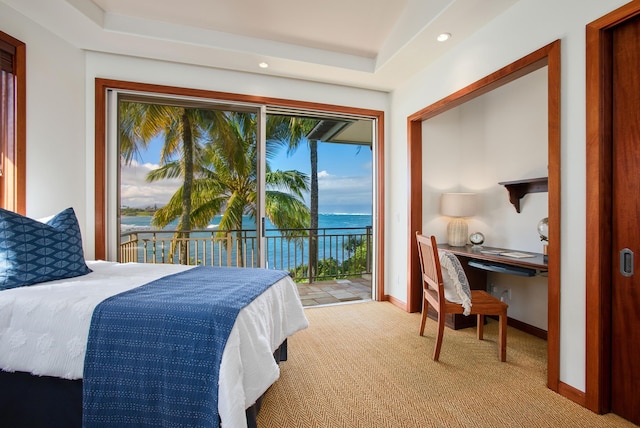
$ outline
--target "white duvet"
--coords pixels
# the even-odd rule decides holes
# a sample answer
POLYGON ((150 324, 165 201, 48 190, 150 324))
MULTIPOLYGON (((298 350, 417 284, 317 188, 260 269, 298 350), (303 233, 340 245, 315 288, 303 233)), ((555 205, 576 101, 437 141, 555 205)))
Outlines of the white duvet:
MULTIPOLYGON (((0 369, 7 371, 19 371, 68 379, 82 378, 87 339, 93 310, 105 298, 139 286, 161 277, 192 268, 180 265, 160 265, 90 261, 86 263, 94 272, 80 277, 0 291, 0 369)), ((273 357, 274 350, 290 335, 308 326, 295 284, 289 277, 285 277, 256 298, 252 303, 240 311, 223 353, 220 370, 218 408, 223 427, 246 427, 245 409, 251 406, 279 376, 279 368, 273 357)))

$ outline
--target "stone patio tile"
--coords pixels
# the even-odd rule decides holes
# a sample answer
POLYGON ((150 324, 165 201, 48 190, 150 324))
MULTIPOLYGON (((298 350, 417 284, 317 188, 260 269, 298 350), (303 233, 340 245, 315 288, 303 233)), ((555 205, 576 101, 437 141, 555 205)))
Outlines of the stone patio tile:
POLYGON ((311 284, 305 283, 298 283, 297 286, 299 295, 303 306, 307 307, 312 306, 336 304, 346 302, 351 302, 361 300, 371 300, 371 289, 370 280, 363 278, 355 278, 353 279, 345 279, 315 282, 311 284))

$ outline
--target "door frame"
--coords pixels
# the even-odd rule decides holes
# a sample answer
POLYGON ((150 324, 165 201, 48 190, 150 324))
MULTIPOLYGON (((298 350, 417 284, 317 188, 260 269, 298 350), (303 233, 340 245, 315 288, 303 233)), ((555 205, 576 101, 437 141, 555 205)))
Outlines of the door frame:
POLYGON ((640 0, 635 0, 590 23, 586 27, 586 241, 586 381, 585 385, 586 407, 597 413, 608 413, 611 408, 611 339, 612 330, 611 317, 612 304, 611 281, 612 265, 611 261, 612 239, 610 232, 612 217, 612 152, 613 148, 611 111, 612 107, 612 69, 611 65, 612 51, 612 32, 615 27, 635 17, 640 15, 640 0))
POLYGON ((94 95, 95 99, 94 136, 94 240, 94 258, 106 260, 107 242, 107 161, 106 157, 107 131, 107 90, 115 89, 200 98, 210 98, 215 100, 293 108, 296 109, 370 117, 376 121, 374 156, 375 173, 374 194, 375 265, 375 295, 371 297, 379 301, 385 300, 384 288, 385 266, 384 240, 385 236, 385 206, 384 111, 286 99, 214 91, 100 78, 96 78, 94 95))
POLYGON ((548 67, 548 213, 549 220, 548 295, 547 377, 547 387, 579 403, 584 401, 579 392, 573 388, 559 381, 560 359, 560 235, 560 165, 561 143, 560 125, 561 109, 560 101, 561 63, 560 40, 556 40, 516 61, 408 117, 407 122, 410 189, 408 204, 408 269, 407 300, 406 307, 409 312, 420 311, 422 300, 422 289, 420 269, 418 261, 415 232, 422 229, 422 122, 437 115, 462 104, 545 66, 548 67))

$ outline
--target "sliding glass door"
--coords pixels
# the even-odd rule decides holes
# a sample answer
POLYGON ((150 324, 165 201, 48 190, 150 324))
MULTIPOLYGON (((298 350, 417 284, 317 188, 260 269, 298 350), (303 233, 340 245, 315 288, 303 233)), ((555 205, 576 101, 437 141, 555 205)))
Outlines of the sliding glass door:
POLYGON ((275 225, 266 228, 265 249, 268 264, 278 269, 289 270, 297 281, 316 282, 342 280, 365 277, 370 279, 374 262, 373 195, 373 144, 375 132, 375 121, 370 118, 334 113, 267 107, 267 130, 273 122, 287 124, 284 142, 287 148, 287 156, 278 156, 270 159, 269 166, 285 169, 293 167, 310 178, 308 187, 303 197, 308 210, 308 224, 294 229, 275 225))
POLYGON ((288 270, 297 282, 311 282, 371 278, 376 265, 375 163, 374 150, 377 125, 374 118, 351 115, 193 98, 124 90, 109 90, 107 100, 107 130, 106 235, 109 260, 216 266, 261 267, 288 270))

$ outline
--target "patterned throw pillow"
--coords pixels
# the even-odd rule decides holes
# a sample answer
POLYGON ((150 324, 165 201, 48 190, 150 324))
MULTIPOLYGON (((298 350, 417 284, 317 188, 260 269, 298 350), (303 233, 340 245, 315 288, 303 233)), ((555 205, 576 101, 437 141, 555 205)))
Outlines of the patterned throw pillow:
POLYGON ((469 315, 471 306, 471 293, 467 278, 462 266, 457 257, 452 253, 445 251, 440 251, 439 255, 442 271, 445 298, 451 302, 460 303, 464 310, 463 315, 469 315))
POLYGON ((10 211, 0 209, 0 290, 14 288, 52 280, 75 277, 92 272, 85 263, 80 230, 75 213, 71 207, 50 218, 45 224, 10 211))

